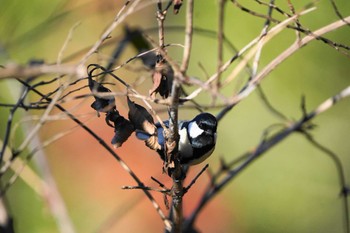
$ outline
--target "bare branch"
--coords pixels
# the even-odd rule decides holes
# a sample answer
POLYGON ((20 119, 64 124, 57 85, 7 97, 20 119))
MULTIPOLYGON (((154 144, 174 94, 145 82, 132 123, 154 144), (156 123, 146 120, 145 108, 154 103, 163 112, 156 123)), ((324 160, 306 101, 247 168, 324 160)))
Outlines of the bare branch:
POLYGON ((192 46, 193 28, 193 16, 194 0, 189 0, 187 1, 186 16, 186 25, 185 34, 186 32, 184 47, 185 48, 184 50, 181 68, 180 69, 182 73, 185 73, 187 71, 190 59, 191 50, 192 46))
POLYGON ((16 78, 24 80, 29 79, 27 78, 32 77, 39 76, 45 74, 60 74, 65 75, 65 74, 74 76, 81 77, 85 75, 85 70, 82 66, 68 65, 43 65, 27 66, 23 66, 12 63, 5 66, 4 68, 0 69, 0 81, 1 79, 10 78, 16 78))
POLYGON ((348 189, 347 183, 346 185, 345 172, 342 163, 338 156, 332 151, 318 142, 308 133, 304 131, 303 134, 310 143, 317 148, 326 154, 331 158, 335 165, 338 173, 338 177, 340 185, 340 197, 341 197, 343 201, 344 213, 344 228, 346 233, 350 232, 349 204, 348 199, 348 194, 344 191, 348 189))

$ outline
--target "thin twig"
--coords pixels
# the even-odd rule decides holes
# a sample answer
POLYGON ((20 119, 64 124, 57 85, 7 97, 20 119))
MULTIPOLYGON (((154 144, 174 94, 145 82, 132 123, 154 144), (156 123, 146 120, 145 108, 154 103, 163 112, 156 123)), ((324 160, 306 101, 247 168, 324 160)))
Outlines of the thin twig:
POLYGON ((335 12, 339 19, 344 21, 348 26, 350 26, 350 22, 344 19, 343 15, 341 14, 334 0, 330 0, 330 1, 335 12))
POLYGON ((260 98, 268 109, 269 109, 271 113, 275 115, 277 117, 283 120, 287 121, 288 119, 289 118, 280 111, 275 108, 271 103, 267 97, 260 84, 259 86, 258 84, 257 88, 257 92, 260 97, 260 98))
POLYGON ((76 28, 80 25, 80 22, 76 22, 78 23, 75 23, 69 31, 69 32, 66 39, 65 40, 63 45, 62 46, 62 47, 59 52, 57 58, 57 64, 61 64, 62 60, 63 54, 68 45, 68 44, 71 40, 74 32, 76 28))
POLYGON ((13 78, 11 79, 16 78, 24 80, 28 79, 30 77, 39 76, 45 74, 63 74, 74 75, 79 77, 84 76, 85 70, 82 66, 78 66, 65 64, 59 65, 49 65, 43 64, 45 65, 28 66, 24 66, 12 63, 7 65, 2 69, 0 71, 0 80, 2 79, 13 78))
POLYGON ((10 135, 11 131, 11 128, 15 112, 19 107, 20 106, 21 106, 29 91, 29 90, 27 87, 22 93, 16 104, 11 108, 10 113, 8 117, 5 134, 4 136, 2 145, 0 153, 0 165, 2 165, 3 161, 4 154, 9 142, 10 135))
MULTIPOLYGON (((291 1, 291 0, 286 1, 288 2, 288 5, 292 14, 295 15, 296 13, 294 6, 291 1)), ((295 23, 295 24, 297 28, 301 28, 301 25, 298 18, 297 20, 296 18, 295 23)), ((300 41, 301 38, 301 34, 299 30, 295 30, 297 31, 295 32, 297 36, 297 37, 300 41)))
MULTIPOLYGON (((264 44, 264 40, 260 40, 257 45, 257 49, 253 63, 252 70, 252 74, 250 79, 254 77, 256 75, 258 68, 262 50, 264 44)), ((260 36, 261 38, 267 35, 269 26, 271 22, 269 18, 271 18, 273 10, 272 6, 271 8, 270 6, 268 9, 268 17, 266 20, 260 36)), ((270 0, 270 5, 274 3, 274 0, 270 0)))
POLYGON ((164 48, 164 23, 167 12, 166 10, 164 11, 163 12, 162 5, 162 1, 160 0, 158 0, 157 7, 158 5, 157 13, 158 31, 159 48, 162 49, 164 48))
POLYGON ((190 184, 186 187, 184 189, 184 193, 188 192, 191 187, 195 184, 198 179, 209 166, 209 164, 206 164, 200 171, 193 179, 190 184))
POLYGON ((224 28, 225 7, 225 4, 227 0, 219 0, 218 7, 219 8, 218 13, 218 22, 217 43, 217 50, 218 48, 217 55, 217 77, 215 83, 214 82, 212 86, 213 88, 212 94, 213 92, 213 104, 214 104, 219 91, 221 86, 221 76, 222 72, 221 69, 223 61, 223 48, 224 28))
POLYGON ((165 194, 169 194, 170 190, 168 189, 159 189, 151 187, 143 186, 122 186, 122 189, 128 190, 137 189, 152 191, 160 192, 161 193, 165 194))
POLYGON ((338 156, 332 151, 318 142, 308 133, 304 131, 303 134, 310 143, 317 148, 326 154, 331 158, 335 165, 338 173, 338 178, 340 186, 340 197, 342 198, 344 210, 343 212, 344 214, 344 227, 345 233, 349 233, 350 231, 350 227, 349 220, 350 222, 348 195, 343 191, 348 188, 347 187, 345 176, 345 174, 343 166, 338 156))

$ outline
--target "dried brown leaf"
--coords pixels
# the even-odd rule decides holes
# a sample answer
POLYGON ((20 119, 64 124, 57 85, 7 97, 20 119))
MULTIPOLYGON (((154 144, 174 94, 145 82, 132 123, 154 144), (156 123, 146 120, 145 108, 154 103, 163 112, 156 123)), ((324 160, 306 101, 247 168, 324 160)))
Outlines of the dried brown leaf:
POLYGON ((153 87, 150 89, 149 93, 152 98, 155 98, 155 96, 158 92, 164 99, 168 97, 170 93, 173 80, 173 75, 174 77, 173 71, 170 66, 166 63, 162 61, 161 61, 157 63, 156 68, 152 76, 153 83, 153 87))
POLYGON ((114 124, 114 130, 115 134, 111 141, 112 145, 116 148, 120 147, 130 136, 133 132, 134 128, 133 124, 122 116, 121 117, 117 111, 116 111, 114 112, 109 113, 109 118, 108 120, 113 122, 114 124))
POLYGON ((161 146, 158 141, 158 137, 157 135, 153 135, 149 137, 150 138, 145 141, 146 146, 153 150, 161 150, 161 146))
POLYGON ((150 113, 143 107, 142 106, 135 103, 128 98, 127 99, 129 110, 129 111, 128 115, 129 119, 134 126, 136 130, 140 130, 146 132, 151 135, 155 135, 157 132, 153 119, 150 113))
POLYGON ((159 71, 155 71, 153 74, 152 78, 153 80, 153 85, 151 89, 149 91, 149 95, 153 98, 155 98, 155 96, 159 91, 160 85, 161 87, 161 82, 163 77, 162 73, 159 71))
POLYGON ((181 6, 182 6, 182 4, 183 0, 173 0, 174 8, 174 14, 178 14, 179 11, 181 6))

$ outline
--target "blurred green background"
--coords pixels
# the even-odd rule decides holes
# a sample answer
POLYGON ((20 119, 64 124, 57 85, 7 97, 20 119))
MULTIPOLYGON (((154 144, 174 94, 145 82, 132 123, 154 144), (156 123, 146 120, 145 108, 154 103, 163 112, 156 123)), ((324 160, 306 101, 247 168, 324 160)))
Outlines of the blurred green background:
MULTIPOLYGON (((313 232, 344 232, 343 204, 339 195, 340 189, 336 168, 331 158, 307 142, 301 134, 295 133, 264 155, 240 175, 229 185, 205 208, 196 225, 203 232, 255 232, 259 233, 290 232, 306 233, 313 232)), ((78 129, 45 149, 45 153, 76 232, 162 232, 162 223, 151 205, 140 191, 122 191, 121 186, 134 184, 130 177, 107 152, 83 130, 78 129)), ((54 63, 70 29, 79 22, 64 53, 64 58, 90 46, 96 41, 124 3, 110 0, 96 1, 35 0, 31 1, 11 0, 2 0, 0 11, 0 64, 11 62, 25 64, 31 59, 43 59, 48 63, 54 63)), ((299 119, 302 115, 300 106, 302 96, 306 96, 306 106, 309 111, 350 84, 349 77, 350 71, 349 58, 322 42, 314 41, 286 60, 262 82, 262 87, 272 104, 292 120, 299 119)), ((257 93, 253 93, 233 109, 219 124, 217 149, 208 161, 212 170, 219 168, 219 156, 230 161, 258 145, 265 129, 275 123, 284 123, 268 110, 257 93)), ((48 201, 35 194, 31 188, 19 179, 10 189, 7 196, 11 212, 14 218, 16 233, 57 233, 59 229, 48 207, 48 201)), ((350 100, 346 99, 312 121, 317 127, 311 132, 316 140, 336 153, 343 163, 347 180, 350 179, 350 147, 348 133, 350 129, 350 100)), ((156 177, 169 186, 171 181, 161 173, 162 161, 132 136, 117 152, 148 185, 157 186, 150 181, 150 176, 156 177)), ((241 11, 228 0, 225 13, 225 36, 238 50, 259 35, 265 21, 241 11)), ((217 45, 215 34, 195 32, 189 74, 203 79, 217 71, 217 45)), ((196 28, 217 31, 218 1, 195 1, 194 23, 196 28)), ((315 30, 338 19, 329 1, 320 0, 316 5, 317 9, 300 19, 301 24, 311 30, 315 30)), ((91 114, 84 118, 96 133, 109 142, 114 132, 89 108, 89 101, 73 102, 71 106, 76 114, 91 114)), ((157 39, 155 12, 156 7, 154 3, 129 16, 122 25, 136 26, 147 30, 153 38, 157 39)), ((295 41, 295 32, 287 28, 264 47, 260 67, 265 65, 295 41)), ((185 5, 178 15, 167 14, 165 43, 183 43, 183 28, 175 29, 170 26, 185 26, 185 5)), ((195 206, 209 179, 204 174, 185 198, 185 213, 189 214, 195 206)), ((71 121, 60 121, 48 122, 39 134, 43 140, 75 126, 71 121)), ((12 104, 18 97, 19 88, 16 82, 0 81, 0 101, 12 104)), ((349 44, 350 28, 346 26, 326 35, 329 38, 340 43, 349 44)), ((249 75, 243 72, 237 81, 222 90, 227 97, 236 92, 249 75)), ((130 83, 140 75, 130 69, 122 69, 115 72, 130 83)), ((253 1, 240 1, 250 9, 266 15, 267 8, 253 1)), ((0 107, 0 131, 3 138, 9 109, 0 107)), ((113 51, 115 44, 104 48, 90 62, 102 60, 113 51)), ((350 15, 350 1, 337 1, 338 7, 344 16, 350 15)), ((138 52, 128 47, 118 62, 123 62, 138 52)), ((168 51, 179 62, 183 52, 176 46, 168 51)), ((196 111, 180 110, 181 119, 192 118, 196 111)), ((206 104, 210 102, 210 96, 204 92, 197 99, 199 103, 206 104)), ((224 62, 233 55, 234 51, 224 45, 224 62)), ((118 110, 126 114, 125 100, 121 97, 118 101, 118 110)), ((123 36, 123 27, 119 27, 111 36, 117 40, 123 36)), ((299 11, 308 1, 291 1, 299 11)), ((138 90, 146 95, 152 81, 145 81, 146 85, 138 90)), ((287 1, 277 1, 278 7, 288 12, 287 1)), ((188 177, 193 177, 203 166, 195 166, 188 177)), ((17 121, 29 114, 22 111, 17 111, 17 121)), ((11 142, 18 146, 23 136, 19 135, 11 142)), ((162 196, 155 193, 158 201, 164 208, 162 196)), ((273 18, 284 19, 274 11, 273 18)), ((78 60, 79 56, 66 62, 72 63, 78 60)), ((25 127, 19 131, 26 135, 25 127)), ((231 68, 223 76, 228 75, 231 68)), ((210 112, 218 113, 217 109, 210 112)))

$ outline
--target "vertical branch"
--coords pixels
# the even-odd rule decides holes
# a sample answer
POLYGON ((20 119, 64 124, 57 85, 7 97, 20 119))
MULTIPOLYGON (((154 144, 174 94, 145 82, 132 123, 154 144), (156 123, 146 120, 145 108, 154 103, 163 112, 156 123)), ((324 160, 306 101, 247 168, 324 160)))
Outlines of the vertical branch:
POLYGON ((223 61, 223 48, 224 28, 224 12, 226 0, 219 0, 219 4, 218 23, 218 27, 217 38, 218 42, 217 46, 218 46, 217 66, 217 77, 216 88, 219 89, 221 84, 221 80, 220 82, 222 72, 221 69, 221 68, 223 61))
POLYGON ((182 201, 184 193, 183 180, 184 178, 181 164, 180 164, 178 156, 178 143, 179 139, 178 128, 178 109, 180 93, 181 86, 180 85, 180 80, 184 80, 184 76, 187 71, 190 59, 190 55, 192 46, 193 30, 193 16, 194 0, 188 0, 187 3, 186 14, 185 43, 184 41, 185 47, 183 55, 182 64, 179 71, 179 69, 174 70, 174 79, 172 88, 170 105, 169 109, 170 119, 169 123, 170 133, 167 142, 173 149, 168 156, 173 156, 174 168, 172 172, 171 176, 173 180, 172 195, 173 201, 172 215, 174 220, 174 232, 178 233, 182 232, 183 218, 183 212, 182 201))
POLYGON ((224 6, 226 2, 226 0, 219 0, 218 19, 218 23, 217 40, 218 44, 217 45, 217 64, 216 79, 214 83, 213 81, 212 88, 211 86, 212 90, 213 103, 215 103, 216 98, 218 95, 219 90, 221 86, 221 79, 222 69, 221 69, 223 61, 223 45, 224 31, 223 33, 224 27, 224 6))
MULTIPOLYGON (((295 9, 291 1, 291 0, 286 1, 288 2, 288 5, 292 14, 295 15, 296 13, 295 9)), ((301 25, 298 19, 296 19, 295 22, 295 24, 297 28, 301 28, 301 25)), ((301 40, 301 35, 299 30, 297 30, 295 31, 297 36, 298 40, 301 40)))
POLYGON ((183 182, 181 173, 182 169, 179 161, 178 154, 178 143, 179 139, 178 128, 178 109, 180 93, 179 74, 177 71, 174 76, 173 84, 171 92, 170 104, 169 111, 169 129, 168 134, 166 138, 166 150, 168 162, 173 161, 169 168, 173 166, 171 173, 171 177, 173 181, 173 184, 171 192, 172 200, 172 206, 173 226, 173 232, 177 233, 181 233, 182 231, 183 210, 182 206, 183 188, 183 182))
POLYGON ((183 190, 183 183, 182 168, 179 160, 178 147, 179 136, 178 131, 178 110, 180 91, 180 85, 178 81, 178 74, 175 74, 171 95, 171 104, 169 108, 169 129, 168 134, 166 137, 166 152, 168 158, 173 158, 172 162, 171 177, 173 181, 173 184, 171 192, 172 200, 172 213, 175 233, 182 233, 183 210, 182 206, 183 190))
POLYGON ((157 14, 158 28, 159 46, 160 49, 163 49, 164 47, 164 22, 166 15, 166 11, 163 11, 162 8, 162 4, 161 0, 158 0, 157 6, 158 6, 157 14))
MULTIPOLYGON (((264 42, 263 40, 260 40, 258 44, 258 46, 253 63, 252 74, 252 79, 257 73, 257 72, 260 60, 262 48, 263 48, 264 42)), ((272 5, 274 4, 274 0, 270 0, 270 5, 268 9, 268 13, 267 15, 268 17, 265 22, 263 29, 261 33, 261 38, 267 35, 269 26, 271 22, 270 19, 272 15, 273 10, 272 5)))
POLYGON ((192 46, 193 30, 193 16, 194 0, 188 0, 187 2, 186 21, 186 26, 185 31, 186 35, 185 36, 185 40, 184 47, 185 47, 183 55, 182 64, 180 69, 183 74, 187 71, 190 59, 190 55, 192 46))
MULTIPOLYGON (((164 129, 165 143, 165 149, 166 157, 164 163, 164 169, 171 177, 173 181, 173 185, 171 191, 172 201, 172 205, 171 216, 173 220, 173 227, 172 232, 177 233, 182 233, 183 208, 182 210, 183 185, 182 170, 178 157, 178 143, 179 139, 178 128, 178 110, 180 91, 180 85, 179 80, 182 74, 176 70, 175 71, 174 78, 172 86, 170 99, 169 110, 169 129, 164 129)), ((164 63, 163 55, 166 55, 166 51, 164 51, 164 22, 166 15, 167 11, 162 9, 162 4, 161 0, 158 0, 157 21, 158 19, 159 47, 158 54, 159 58, 156 64, 156 70, 161 69, 164 63)))
MULTIPOLYGON (((194 2, 193 0, 189 0, 187 6, 186 30, 185 41, 185 48, 181 68, 176 68, 172 67, 174 71, 174 79, 172 85, 169 107, 169 129, 165 131, 166 145, 165 143, 166 151, 165 169, 171 177, 173 181, 173 185, 171 190, 172 204, 171 216, 173 220, 173 232, 178 233, 182 232, 183 212, 182 200, 184 195, 183 180, 184 178, 179 158, 178 149, 179 134, 178 133, 178 111, 180 92, 181 87, 180 80, 184 80, 184 75, 188 68, 192 45, 193 29, 193 10, 194 2)), ((166 11, 161 11, 161 3, 159 0, 158 5, 158 10, 157 15, 159 30, 159 42, 160 52, 163 56, 167 53, 163 50, 164 44, 164 24, 163 26, 166 11)))

